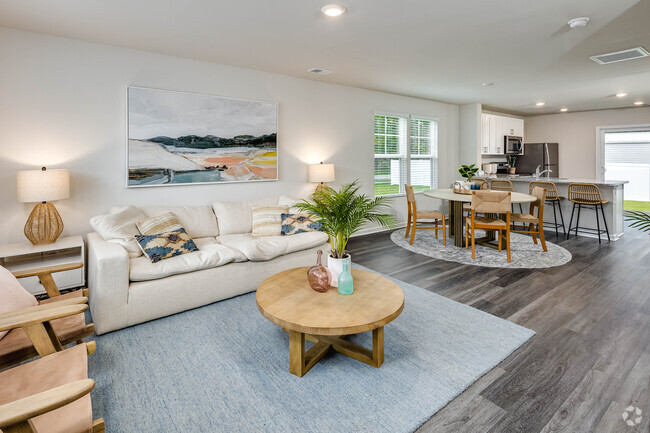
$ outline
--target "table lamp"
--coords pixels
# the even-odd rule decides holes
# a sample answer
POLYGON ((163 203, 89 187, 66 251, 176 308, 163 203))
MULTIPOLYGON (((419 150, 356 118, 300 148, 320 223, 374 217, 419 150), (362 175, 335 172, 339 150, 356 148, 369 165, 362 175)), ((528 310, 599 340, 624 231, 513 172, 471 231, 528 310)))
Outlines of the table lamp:
POLYGON ((18 171, 17 176, 17 193, 19 202, 37 202, 26 223, 24 233, 33 245, 40 245, 54 243, 63 230, 64 226, 60 215, 51 201, 64 199, 69 197, 69 171, 64 169, 48 170, 43 166, 41 170, 34 170, 18 171))
POLYGON ((318 192, 323 188, 325 182, 331 182, 335 180, 334 164, 325 164, 324 165, 322 161, 320 164, 315 164, 309 165, 309 181, 312 183, 319 183, 315 191, 318 192))

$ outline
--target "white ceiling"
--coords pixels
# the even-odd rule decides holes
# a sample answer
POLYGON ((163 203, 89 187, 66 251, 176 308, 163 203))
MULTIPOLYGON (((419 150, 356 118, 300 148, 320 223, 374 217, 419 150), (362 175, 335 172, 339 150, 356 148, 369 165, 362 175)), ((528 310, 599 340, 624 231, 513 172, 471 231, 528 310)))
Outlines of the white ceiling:
POLYGON ((597 65, 588 56, 640 46, 650 50, 650 0, 459 0, 446 2, 425 0, 340 0, 348 12, 337 18, 326 18, 319 9, 330 0, 104 0, 0 0, 0 26, 239 66, 317 80, 460 104, 478 102, 493 108, 525 115, 558 112, 563 105, 573 111, 628 107, 636 100, 650 101, 650 57, 608 65, 597 65), (587 27, 569 31, 567 20, 581 16, 591 17, 587 27), (329 77, 310 74, 305 71, 314 67, 335 71, 329 77), (613 97, 620 90, 630 94, 625 98, 613 97), (482 82, 497 82, 494 87, 481 87, 482 82), (533 107, 537 101, 546 101, 546 107, 533 107))

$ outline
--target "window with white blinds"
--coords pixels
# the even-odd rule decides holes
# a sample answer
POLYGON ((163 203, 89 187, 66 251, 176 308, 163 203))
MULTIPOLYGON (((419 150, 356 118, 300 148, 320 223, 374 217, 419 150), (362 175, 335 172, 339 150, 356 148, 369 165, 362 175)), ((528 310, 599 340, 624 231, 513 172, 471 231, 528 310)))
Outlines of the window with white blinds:
POLYGON ((423 191, 437 187, 438 169, 438 140, 437 121, 414 116, 402 116, 375 114, 375 195, 387 195, 404 193, 404 184, 411 184, 415 191, 423 191))

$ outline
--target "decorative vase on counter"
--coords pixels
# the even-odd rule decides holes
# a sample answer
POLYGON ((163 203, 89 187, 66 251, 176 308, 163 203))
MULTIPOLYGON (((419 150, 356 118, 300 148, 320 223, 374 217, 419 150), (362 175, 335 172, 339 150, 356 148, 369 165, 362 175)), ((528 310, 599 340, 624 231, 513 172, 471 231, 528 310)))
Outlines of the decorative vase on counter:
POLYGON ((353 279, 349 269, 348 261, 342 261, 342 270, 338 277, 338 293, 345 295, 353 294, 353 279))
POLYGON ((334 287, 338 287, 338 275, 342 272, 343 266, 343 262, 347 262, 349 270, 351 267, 351 254, 346 254, 345 258, 341 259, 335 258, 332 257, 331 252, 328 256, 328 262, 327 267, 330 272, 332 277, 331 284, 334 287))
POLYGON ((508 170, 510 175, 516 174, 516 167, 510 167, 508 170))
POLYGON ((332 276, 328 269, 322 265, 321 261, 322 259, 322 251, 318 249, 317 256, 317 264, 311 267, 307 272, 308 280, 310 287, 314 290, 318 292, 326 292, 329 288, 332 281, 332 276))

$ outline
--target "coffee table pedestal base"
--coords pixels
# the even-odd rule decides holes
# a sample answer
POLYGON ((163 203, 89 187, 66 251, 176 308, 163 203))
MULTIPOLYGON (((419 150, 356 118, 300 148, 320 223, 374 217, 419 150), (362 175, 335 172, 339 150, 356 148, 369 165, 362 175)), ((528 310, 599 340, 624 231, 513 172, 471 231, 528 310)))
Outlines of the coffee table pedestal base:
POLYGON ((329 336, 313 335, 289 330, 290 372, 296 376, 301 377, 311 369, 331 348, 342 354, 369 365, 378 368, 384 363, 384 326, 372 330, 372 339, 373 345, 371 350, 365 348, 345 340, 343 336, 329 336), (315 344, 309 350, 305 352, 305 339, 315 344))

